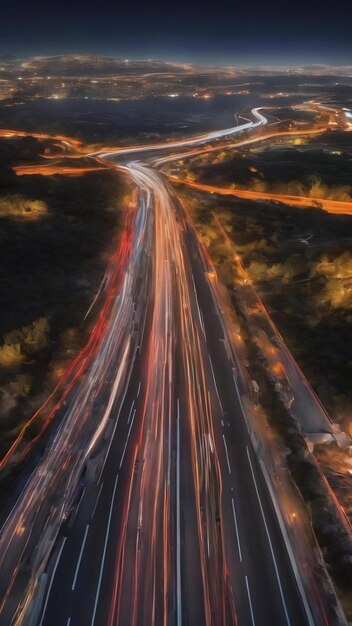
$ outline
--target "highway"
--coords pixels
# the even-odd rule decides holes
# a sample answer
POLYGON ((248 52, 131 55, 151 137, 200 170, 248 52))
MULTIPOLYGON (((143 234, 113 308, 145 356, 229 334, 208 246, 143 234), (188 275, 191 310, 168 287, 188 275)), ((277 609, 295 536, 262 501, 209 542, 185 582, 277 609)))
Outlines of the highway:
POLYGON ((106 157, 109 159, 114 156, 120 157, 138 154, 143 154, 156 151, 159 152, 167 150, 172 150, 201 145, 240 133, 247 130, 252 130, 260 126, 267 124, 267 118, 260 112, 263 107, 257 107, 252 110, 252 114, 256 121, 250 121, 240 125, 195 136, 189 139, 167 142, 163 144, 153 144, 145 146, 139 146, 124 148, 119 148, 115 150, 109 150, 109 152, 103 152, 91 153, 90 157, 96 155, 102 158, 106 157))
MULTIPOLYGON (((107 298, 89 344, 66 377, 61 400, 54 409, 61 415, 60 422, 2 527, 0 549, 0 626, 221 626, 232 625, 257 626, 318 626, 330 623, 328 601, 320 591, 318 581, 313 581, 314 597, 308 598, 292 565, 292 559, 248 430, 243 405, 247 390, 220 301, 216 298, 216 273, 169 181, 146 162, 125 160, 135 154, 147 156, 156 146, 99 154, 99 158, 116 162, 135 182, 136 194, 127 216, 123 238, 107 270, 102 287, 107 298)), ((200 144, 266 123, 266 118, 256 109, 252 111, 256 121, 240 127, 158 147, 162 151, 200 144)), ((309 554, 301 566, 309 568, 309 554)))

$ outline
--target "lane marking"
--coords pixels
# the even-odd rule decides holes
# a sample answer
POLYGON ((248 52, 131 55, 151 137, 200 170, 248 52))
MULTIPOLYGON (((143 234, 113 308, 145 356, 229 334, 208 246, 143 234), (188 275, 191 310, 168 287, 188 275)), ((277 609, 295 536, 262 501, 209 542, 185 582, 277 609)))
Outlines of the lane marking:
POLYGON ((235 499, 231 498, 232 502, 233 517, 234 517, 235 528, 237 540, 240 562, 242 562, 242 557, 241 546, 240 541, 238 528, 237 519, 235 508, 234 500, 235 499))
POLYGON ((67 538, 66 535, 63 539, 55 564, 50 582, 44 606, 41 620, 39 626, 42 626, 46 611, 53 583, 57 569, 67 538))
POLYGON ((71 617, 68 617, 67 621, 66 626, 70 626, 71 621, 71 617))
POLYGON ((119 475, 117 473, 115 480, 114 486, 110 508, 109 513, 107 528, 105 538, 103 553, 101 563, 97 588, 92 618, 91 622, 91 626, 94 626, 99 598, 102 579, 107 547, 108 540, 110 529, 112 514, 118 479, 119 475))
POLYGON ((133 400, 129 413, 127 421, 127 424, 129 424, 133 408, 135 401, 136 400, 133 400))
POLYGON ((245 575, 245 579, 247 592, 250 610, 252 625, 253 626, 255 626, 255 621, 254 616, 252 603, 250 591, 249 586, 248 579, 247 575, 245 575))
POLYGON ((225 340, 225 338, 221 337, 223 338, 219 338, 219 341, 222 342, 223 346, 225 350, 229 361, 231 361, 231 357, 229 348, 225 340))
POLYGON ((224 413, 218 390, 218 389, 215 377, 213 366, 210 354, 208 351, 209 364, 210 363, 213 379, 216 392, 218 400, 222 414, 224 415, 224 413))
POLYGON ((201 308, 200 310, 201 324, 204 337, 205 344, 207 342, 206 331, 205 332, 204 318, 201 308))
MULTIPOLYGON (((101 470, 99 475, 98 482, 99 483, 101 479, 109 454, 115 435, 119 420, 120 414, 124 405, 125 399, 129 386, 127 383, 122 397, 114 427, 109 443, 101 470)), ((132 367, 131 374, 132 374, 133 369, 132 367)))
POLYGON ((137 349, 138 349, 138 354, 140 354, 143 345, 145 329, 147 320, 148 304, 145 309, 145 312, 143 326, 142 332, 140 338, 140 343, 137 349))
POLYGON ((191 275, 193 283, 193 286, 198 313, 200 324, 204 336, 205 342, 206 340, 206 335, 204 325, 204 320, 199 305, 197 294, 193 272, 191 275))
POLYGON ((233 378, 236 388, 237 388, 238 381, 238 377, 236 369, 233 366, 232 371, 233 378))
POLYGON ((225 449, 227 462, 228 468, 229 473, 231 474, 231 467, 230 465, 228 451, 225 436, 224 434, 222 435, 225 449))
POLYGON ((76 515, 86 492, 86 488, 85 486, 83 490, 80 498, 76 508, 76 515))
POLYGON ((127 446, 129 441, 130 433, 133 425, 134 419, 136 413, 136 409, 135 407, 133 414, 127 437, 123 452, 120 463, 119 468, 121 468, 124 458, 126 451, 127 446))
POLYGON ((137 398, 138 398, 140 393, 141 387, 141 382, 140 380, 137 392, 137 398))
POLYGON ((95 513, 98 503, 101 493, 103 486, 104 483, 102 482, 100 486, 100 487, 96 500, 93 510, 92 514, 91 515, 91 519, 92 519, 95 513))
POLYGON ((177 539, 177 554, 176 552, 177 560, 176 568, 177 584, 177 626, 182 626, 182 606, 181 573, 181 549, 180 526, 180 420, 179 399, 177 399, 177 461, 176 484, 177 505, 176 510, 177 539))
POLYGON ((307 597, 298 568, 292 549, 285 524, 283 520, 281 512, 274 494, 272 486, 265 467, 261 460, 260 463, 263 474, 277 517, 284 540, 293 571, 305 610, 308 622, 310 626, 316 626, 315 621, 310 608, 307 597))
POLYGON ((291 626, 291 625, 285 600, 276 560, 272 544, 270 535, 261 501, 257 484, 255 477, 251 459, 249 451, 248 446, 246 446, 247 454, 250 467, 255 488, 263 520, 269 544, 273 562, 276 576, 278 584, 283 607, 287 624, 291 626))
POLYGON ((77 563, 74 577, 72 585, 71 590, 74 591, 76 584, 79 570, 82 558, 85 545, 89 529, 89 524, 87 524, 79 555, 77 563))

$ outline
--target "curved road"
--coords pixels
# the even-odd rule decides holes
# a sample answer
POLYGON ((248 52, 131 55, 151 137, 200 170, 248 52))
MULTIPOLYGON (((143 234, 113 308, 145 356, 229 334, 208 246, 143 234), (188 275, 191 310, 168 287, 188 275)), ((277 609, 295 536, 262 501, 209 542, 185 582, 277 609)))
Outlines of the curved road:
MULTIPOLYGON (((221 626, 237 624, 247 626, 301 626, 326 624, 322 598, 318 621, 313 619, 307 599, 298 586, 280 526, 247 429, 242 403, 246 389, 232 353, 221 306, 214 298, 212 284, 217 278, 181 205, 167 179, 146 164, 131 162, 123 166, 137 186, 136 205, 129 213, 124 239, 107 273, 103 287, 107 299, 91 345, 73 369, 64 401, 57 409, 63 412, 61 422, 1 530, 0 559, 0 625, 59 626, 221 626)), ((114 159, 157 150, 163 151, 202 143, 266 123, 266 118, 255 108, 256 122, 180 142, 100 154, 100 158, 114 159)))

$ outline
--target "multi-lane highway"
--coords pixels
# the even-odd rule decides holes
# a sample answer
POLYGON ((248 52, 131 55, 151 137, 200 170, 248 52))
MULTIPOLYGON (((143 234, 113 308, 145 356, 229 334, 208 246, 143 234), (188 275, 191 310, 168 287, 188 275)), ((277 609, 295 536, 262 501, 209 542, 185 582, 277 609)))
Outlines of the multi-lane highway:
POLYGON ((145 162, 127 161, 132 156, 147 157, 150 150, 169 151, 209 141, 266 123, 266 119, 257 109, 252 111, 256 122, 181 142, 102 154, 100 158, 119 162, 136 186, 135 205, 129 210, 124 236, 106 274, 102 287, 107 299, 89 345, 71 369, 55 411, 61 412, 59 424, 1 528, 0 561, 0 625, 61 626, 218 626, 236 624, 246 626, 299 626, 327 624, 329 608, 313 579, 314 598, 309 597, 292 560, 292 546, 287 545, 247 428, 243 405, 246 387, 214 283, 217 277, 178 198, 166 178, 145 162))

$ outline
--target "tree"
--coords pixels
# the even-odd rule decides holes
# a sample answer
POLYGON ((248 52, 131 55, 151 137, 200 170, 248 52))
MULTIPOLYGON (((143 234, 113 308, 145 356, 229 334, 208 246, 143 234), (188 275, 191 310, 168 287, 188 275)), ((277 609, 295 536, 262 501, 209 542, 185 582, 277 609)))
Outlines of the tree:
POLYGON ((32 357, 47 350, 49 346, 50 325, 47 317, 42 317, 35 321, 30 325, 22 327, 22 329, 15 329, 6 334, 4 338, 4 342, 6 346, 19 346, 19 349, 24 355, 32 357))

